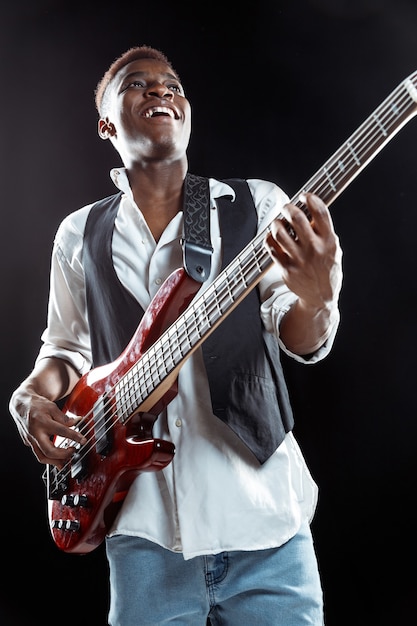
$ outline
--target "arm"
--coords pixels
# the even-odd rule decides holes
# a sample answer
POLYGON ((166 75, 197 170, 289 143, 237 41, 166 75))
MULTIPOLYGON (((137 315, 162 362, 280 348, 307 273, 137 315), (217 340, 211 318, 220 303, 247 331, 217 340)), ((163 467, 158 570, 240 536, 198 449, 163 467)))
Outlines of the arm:
POLYGON ((85 294, 83 270, 81 261, 84 225, 88 207, 67 217, 61 224, 56 234, 51 262, 50 284, 48 308, 48 324, 42 335, 42 345, 33 370, 14 392, 9 403, 9 408, 23 442, 31 448, 39 462, 62 467, 74 451, 74 447, 67 450, 55 446, 52 441, 55 435, 79 442, 84 441, 79 433, 70 428, 76 423, 61 412, 55 402, 65 397, 70 393, 82 374, 90 369, 90 346, 85 301, 85 294))
POLYGON ((302 210, 295 205, 287 204, 286 208, 289 215, 289 221, 296 234, 295 238, 289 234, 284 220, 278 219, 273 222, 265 241, 266 247, 273 260, 279 264, 283 271, 283 278, 287 287, 299 297, 282 319, 280 329, 280 336, 288 350, 299 355, 306 355, 314 352, 328 339, 334 318, 338 313, 338 301, 342 280, 342 253, 337 235, 335 234, 330 214, 325 204, 316 195, 306 193, 302 200, 306 205, 311 216, 311 222, 302 210))
POLYGON ((74 451, 74 448, 63 449, 54 446, 52 439, 56 435, 73 440, 78 443, 85 443, 84 436, 70 428, 77 422, 60 411, 55 402, 69 394, 79 379, 79 374, 66 360, 52 357, 39 360, 31 373, 14 392, 11 398, 9 407, 23 442, 32 449, 39 462, 62 467, 74 451))

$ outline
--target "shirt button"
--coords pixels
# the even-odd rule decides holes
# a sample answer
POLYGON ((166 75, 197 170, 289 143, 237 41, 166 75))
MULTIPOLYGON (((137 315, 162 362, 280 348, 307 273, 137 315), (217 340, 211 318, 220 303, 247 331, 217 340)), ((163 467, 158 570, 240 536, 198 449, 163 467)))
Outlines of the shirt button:
POLYGON ((162 283, 162 279, 161 278, 157 278, 155 281, 155 284, 160 285, 162 283))
POLYGON ((181 419, 177 418, 175 422, 175 424, 177 427, 181 427, 182 426, 182 422, 181 419))

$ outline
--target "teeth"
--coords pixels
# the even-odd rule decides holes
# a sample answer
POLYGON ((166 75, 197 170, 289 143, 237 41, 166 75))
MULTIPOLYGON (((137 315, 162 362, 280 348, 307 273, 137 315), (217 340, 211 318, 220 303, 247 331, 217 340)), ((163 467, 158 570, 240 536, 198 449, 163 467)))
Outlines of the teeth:
POLYGON ((173 110, 167 107, 161 106, 157 106, 149 109, 144 113, 145 118, 150 118, 154 116, 156 114, 166 114, 170 116, 171 118, 175 119, 175 115, 173 110))

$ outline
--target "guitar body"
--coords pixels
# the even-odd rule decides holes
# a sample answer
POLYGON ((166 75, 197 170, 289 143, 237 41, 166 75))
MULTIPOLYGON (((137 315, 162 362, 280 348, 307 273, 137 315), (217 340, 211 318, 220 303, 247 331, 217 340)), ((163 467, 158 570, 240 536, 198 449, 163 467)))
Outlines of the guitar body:
MULTIPOLYGON (((69 463, 61 471, 51 465, 47 467, 48 490, 48 513, 51 532, 56 545, 63 551, 82 554, 92 551, 103 541, 107 531, 113 522, 133 481, 141 471, 157 471, 167 466, 174 456, 175 448, 171 442, 152 438, 152 427, 157 416, 177 393, 176 380, 178 373, 174 371, 152 395, 130 415, 120 419, 118 401, 115 391, 117 384, 159 336, 161 332, 165 331, 188 305, 201 285, 189 277, 182 268, 172 274, 165 282, 146 311, 129 345, 116 361, 107 365, 94 368, 80 379, 63 407, 63 412, 71 416, 80 418, 77 428, 87 437, 87 444, 79 448, 69 463)), ((74 443, 57 438, 54 445, 69 446, 74 443)))

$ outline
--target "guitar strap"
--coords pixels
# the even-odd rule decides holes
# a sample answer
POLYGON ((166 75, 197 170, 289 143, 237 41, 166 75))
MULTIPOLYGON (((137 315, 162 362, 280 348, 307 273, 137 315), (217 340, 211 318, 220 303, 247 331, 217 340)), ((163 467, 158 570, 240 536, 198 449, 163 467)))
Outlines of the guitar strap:
POLYGON ((210 200, 209 181, 207 177, 202 177, 187 173, 185 180, 185 185, 183 209, 184 221, 184 237, 182 242, 183 252, 183 266, 189 276, 198 282, 204 282, 210 274, 211 266, 211 258, 213 250, 210 237, 210 200))

